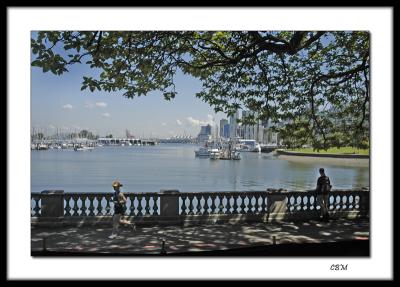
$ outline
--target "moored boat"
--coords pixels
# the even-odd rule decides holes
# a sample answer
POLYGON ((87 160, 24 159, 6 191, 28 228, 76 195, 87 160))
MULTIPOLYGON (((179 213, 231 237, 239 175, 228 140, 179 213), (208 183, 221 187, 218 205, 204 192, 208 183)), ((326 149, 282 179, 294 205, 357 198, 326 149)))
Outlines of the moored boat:
POLYGON ((210 159, 216 160, 214 159, 220 159, 221 153, 222 152, 218 149, 211 149, 210 152, 210 159))
POLYGON ((195 152, 195 156, 198 157, 208 157, 210 156, 210 152, 208 148, 204 147, 200 147, 198 151, 197 149, 195 152))

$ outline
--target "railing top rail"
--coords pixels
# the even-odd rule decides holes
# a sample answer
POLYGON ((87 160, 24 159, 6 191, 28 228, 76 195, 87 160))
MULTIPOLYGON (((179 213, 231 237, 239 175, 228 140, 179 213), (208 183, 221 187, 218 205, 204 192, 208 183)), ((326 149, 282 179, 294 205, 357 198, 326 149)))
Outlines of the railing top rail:
MULTIPOLYGON (((175 196, 202 195, 232 195, 255 194, 285 194, 289 193, 293 194, 302 193, 300 194, 311 193, 315 193, 315 189, 299 190, 268 189, 267 190, 251 191, 207 191, 185 192, 181 192, 174 194, 175 196)), ((113 195, 113 192, 69 192, 63 194, 72 196, 77 195, 94 195, 98 196, 113 195)), ((371 191, 367 188, 355 188, 353 189, 334 189, 329 192, 332 193, 347 193, 352 192, 356 193, 363 192, 367 192, 371 191)), ((163 194, 159 192, 122 192, 126 195, 131 195, 154 196, 172 196, 169 194, 163 194)), ((31 192, 31 196, 51 196, 51 194, 47 194, 39 192, 31 192)))
MULTIPOLYGON (((69 192, 67 193, 63 193, 66 194, 79 195, 83 194, 94 195, 112 195, 115 193, 113 192, 69 192)), ((124 190, 123 194, 128 195, 134 194, 134 195, 138 194, 142 195, 159 195, 159 193, 157 192, 125 192, 124 190)))

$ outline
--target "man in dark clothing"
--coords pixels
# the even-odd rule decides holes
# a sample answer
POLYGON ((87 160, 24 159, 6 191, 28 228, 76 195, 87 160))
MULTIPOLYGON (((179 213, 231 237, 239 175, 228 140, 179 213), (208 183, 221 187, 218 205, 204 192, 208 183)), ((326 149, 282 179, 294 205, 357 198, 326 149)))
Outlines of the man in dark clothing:
POLYGON ((322 195, 322 205, 321 207, 323 216, 323 220, 329 220, 328 203, 329 197, 329 193, 331 189, 330 179, 325 174, 324 168, 320 168, 319 170, 320 176, 317 182, 316 193, 322 195))

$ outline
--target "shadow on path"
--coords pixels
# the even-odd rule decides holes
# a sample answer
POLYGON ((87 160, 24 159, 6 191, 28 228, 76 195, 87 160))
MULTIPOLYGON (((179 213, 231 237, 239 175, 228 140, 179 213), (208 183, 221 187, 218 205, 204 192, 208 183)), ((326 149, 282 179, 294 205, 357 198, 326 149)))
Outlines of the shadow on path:
POLYGON ((183 255, 202 254, 206 251, 212 251, 216 254, 225 250, 224 254, 229 254, 228 250, 237 250, 236 255, 252 256, 258 253, 273 255, 273 249, 278 250, 286 246, 290 256, 290 250, 295 253, 295 246, 300 247, 300 244, 308 244, 304 251, 311 256, 317 246, 331 245, 330 249, 335 250, 334 254, 341 250, 343 255, 351 253, 351 244, 347 246, 345 242, 353 242, 354 247, 356 243, 364 248, 369 242, 369 220, 352 221, 348 220, 333 220, 329 222, 310 221, 304 222, 265 223, 243 224, 221 224, 186 227, 176 226, 166 226, 138 227, 136 232, 126 228, 122 228, 118 239, 108 239, 112 228, 88 227, 74 228, 70 227, 58 228, 31 228, 31 250, 33 256, 40 255, 44 248, 53 255, 57 253, 65 255, 75 253, 103 255, 160 255, 162 248, 162 241, 165 241, 165 250, 168 255, 183 255), (336 243, 333 249, 332 243, 336 243), (343 242, 342 247, 339 242, 343 242), (345 252, 346 247, 349 252, 345 252), (272 245, 275 241, 276 245, 272 245))

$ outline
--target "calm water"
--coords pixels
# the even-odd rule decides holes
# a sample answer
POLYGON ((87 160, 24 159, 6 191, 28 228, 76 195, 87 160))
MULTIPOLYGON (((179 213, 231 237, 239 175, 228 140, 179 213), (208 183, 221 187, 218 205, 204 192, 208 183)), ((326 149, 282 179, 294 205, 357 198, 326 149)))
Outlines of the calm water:
MULTIPOLYGON (((90 151, 57 150, 37 151, 31 151, 31 191, 38 192, 48 189, 61 189, 67 192, 112 192, 111 184, 116 178, 124 184, 123 191, 128 192, 156 192, 162 189, 177 189, 182 192, 205 191, 233 191, 264 190, 268 188, 303 189, 315 188, 319 168, 321 164, 297 163, 279 159, 271 155, 252 153, 241 153, 242 159, 238 161, 220 160, 211 160, 207 158, 194 158, 194 151, 199 146, 191 145, 165 144, 154 146, 100 147, 90 151)), ((345 167, 326 164, 324 166, 327 174, 330 178, 334 189, 339 188, 369 187, 369 167, 345 167)))

